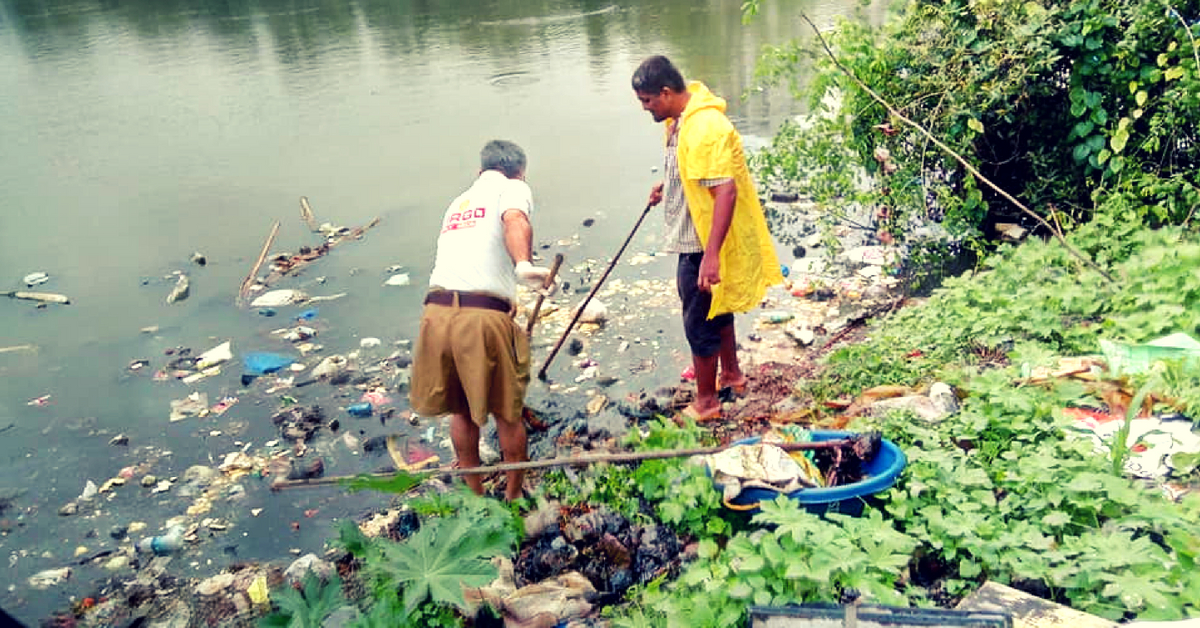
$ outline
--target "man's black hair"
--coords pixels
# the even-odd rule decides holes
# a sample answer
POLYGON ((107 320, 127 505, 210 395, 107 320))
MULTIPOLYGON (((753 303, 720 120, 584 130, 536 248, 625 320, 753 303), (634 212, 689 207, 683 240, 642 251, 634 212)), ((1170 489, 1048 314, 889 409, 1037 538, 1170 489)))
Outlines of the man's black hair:
POLYGON ((634 73, 632 79, 632 87, 636 92, 644 94, 658 94, 665 87, 680 93, 686 91, 686 84, 682 75, 667 57, 660 55, 647 58, 642 62, 634 73))

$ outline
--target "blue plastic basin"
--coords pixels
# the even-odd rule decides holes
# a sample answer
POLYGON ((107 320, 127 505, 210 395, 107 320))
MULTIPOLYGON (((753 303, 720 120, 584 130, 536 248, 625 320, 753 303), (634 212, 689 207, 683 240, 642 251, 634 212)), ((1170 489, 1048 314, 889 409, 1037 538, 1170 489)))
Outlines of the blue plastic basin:
MULTIPOLYGON (((906 466, 906 458, 901 450, 891 441, 882 438, 881 448, 874 458, 864 467, 864 478, 857 482, 829 488, 804 488, 788 493, 788 497, 801 503, 809 513, 818 514, 834 512, 855 516, 862 514, 865 497, 890 488, 906 466)), ((753 513, 759 512, 759 502, 775 500, 781 493, 771 489, 752 487, 742 491, 738 496, 725 504, 733 509, 753 513)), ((834 440, 853 436, 854 432, 830 430, 813 430, 811 434, 814 442, 834 440)), ((754 437, 735 441, 733 445, 757 444, 762 438, 754 437)), ((714 481, 717 492, 723 491, 723 485, 714 481)))

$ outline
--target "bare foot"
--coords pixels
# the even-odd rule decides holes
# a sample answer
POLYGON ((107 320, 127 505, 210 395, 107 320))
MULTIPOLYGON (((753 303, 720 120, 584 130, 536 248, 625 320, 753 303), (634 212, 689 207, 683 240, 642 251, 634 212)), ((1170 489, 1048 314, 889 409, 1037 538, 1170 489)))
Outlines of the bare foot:
POLYGON ((699 408, 694 404, 690 404, 683 409, 680 414, 684 418, 690 419, 698 423, 700 423, 721 418, 721 406, 719 402, 715 405, 704 408, 699 408))

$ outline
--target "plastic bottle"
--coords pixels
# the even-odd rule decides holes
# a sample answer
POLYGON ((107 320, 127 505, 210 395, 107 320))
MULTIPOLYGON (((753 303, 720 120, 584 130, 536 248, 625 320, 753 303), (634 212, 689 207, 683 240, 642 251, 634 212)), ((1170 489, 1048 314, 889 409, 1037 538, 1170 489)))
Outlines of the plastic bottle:
POLYGON ((774 311, 765 313, 761 316, 761 320, 766 323, 774 324, 783 323, 791 320, 794 316, 792 313, 783 311, 774 311))
POLYGON ((160 556, 174 553, 180 550, 183 545, 183 529, 178 526, 174 526, 164 535, 150 537, 143 539, 137 543, 136 548, 139 553, 146 554, 152 554, 160 556))
POLYGON ((356 417, 368 417, 372 415, 373 408, 370 402, 360 402, 349 405, 346 409, 349 414, 356 417))

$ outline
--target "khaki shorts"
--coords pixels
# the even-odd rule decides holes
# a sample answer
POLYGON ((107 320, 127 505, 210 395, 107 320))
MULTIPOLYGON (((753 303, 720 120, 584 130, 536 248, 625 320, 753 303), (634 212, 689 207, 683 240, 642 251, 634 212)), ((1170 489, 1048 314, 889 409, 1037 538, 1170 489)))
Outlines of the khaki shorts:
POLYGON ((485 426, 489 412, 504 421, 521 421, 524 404, 524 397, 530 377, 530 355, 528 338, 508 313, 479 308, 426 304, 423 312, 412 371, 410 402, 414 411, 420 415, 435 416, 451 413, 468 416, 479 426, 485 426))

